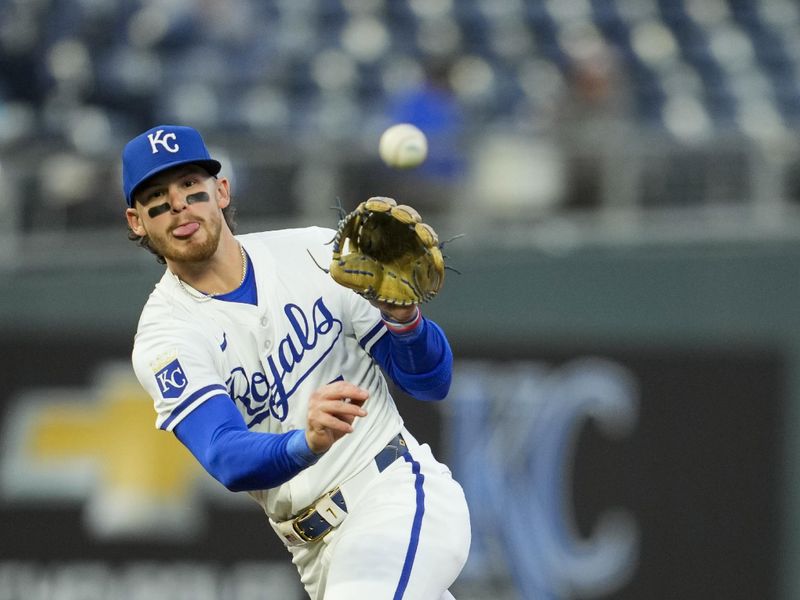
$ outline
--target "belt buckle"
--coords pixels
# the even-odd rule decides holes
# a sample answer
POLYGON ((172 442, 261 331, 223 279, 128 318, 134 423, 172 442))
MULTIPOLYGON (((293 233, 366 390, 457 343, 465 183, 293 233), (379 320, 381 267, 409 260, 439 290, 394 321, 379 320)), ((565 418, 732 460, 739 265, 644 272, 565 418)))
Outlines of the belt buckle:
POLYGON ((316 512, 316 507, 319 501, 325 497, 332 497, 339 489, 338 487, 326 494, 319 499, 313 504, 307 508, 299 515, 292 520, 292 528, 297 535, 304 541, 308 543, 316 542, 324 537, 333 530, 333 527, 323 519, 323 522, 329 525, 326 529, 316 536, 309 536, 300 528, 300 524, 306 520, 316 512))

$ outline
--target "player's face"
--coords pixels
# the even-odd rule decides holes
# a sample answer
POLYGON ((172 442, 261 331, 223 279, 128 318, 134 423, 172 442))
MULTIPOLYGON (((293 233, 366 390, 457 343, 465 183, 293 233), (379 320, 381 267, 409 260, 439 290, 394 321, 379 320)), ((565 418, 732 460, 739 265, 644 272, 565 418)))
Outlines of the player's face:
POLYGON ((203 169, 193 164, 165 171, 144 183, 137 191, 134 198, 134 208, 128 209, 126 214, 130 227, 137 235, 148 236, 151 248, 169 261, 180 262, 201 262, 209 260, 217 250, 224 221, 222 210, 230 201, 228 181, 224 178, 214 179, 203 169))

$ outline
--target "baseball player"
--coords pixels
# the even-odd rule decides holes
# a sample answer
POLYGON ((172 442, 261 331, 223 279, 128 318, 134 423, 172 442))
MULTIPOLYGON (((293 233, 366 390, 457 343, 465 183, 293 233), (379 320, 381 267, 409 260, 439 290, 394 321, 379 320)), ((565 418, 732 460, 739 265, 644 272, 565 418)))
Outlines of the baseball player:
POLYGON ((448 589, 466 561, 470 542, 470 524, 464 494, 446 466, 436 460, 427 444, 420 444, 406 428, 388 389, 384 373, 406 392, 423 401, 444 399, 451 381, 452 354, 443 331, 414 306, 400 307, 369 301, 337 283, 316 265, 330 263, 332 230, 315 227, 272 231, 235 236, 230 225, 230 185, 195 129, 162 124, 132 139, 122 151, 123 181, 129 237, 153 252, 167 268, 142 310, 131 359, 138 379, 154 400, 157 428, 173 432, 212 476, 232 491, 246 491, 263 507, 275 532, 287 547, 307 593, 314 600, 450 599, 448 589))

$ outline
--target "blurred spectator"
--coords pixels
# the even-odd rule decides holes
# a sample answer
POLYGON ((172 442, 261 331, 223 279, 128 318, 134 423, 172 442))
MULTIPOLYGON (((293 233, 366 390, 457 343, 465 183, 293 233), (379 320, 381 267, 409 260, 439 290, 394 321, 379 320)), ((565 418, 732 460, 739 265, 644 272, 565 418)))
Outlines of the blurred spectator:
POLYGON ((425 64, 425 78, 418 87, 402 91, 388 101, 388 117, 391 123, 413 123, 427 135, 429 147, 427 161, 412 171, 386 173, 389 184, 398 196, 398 200, 414 204, 424 213, 446 212, 452 202, 452 198, 467 171, 467 160, 465 150, 465 115, 449 83, 450 63, 441 59, 425 64))
POLYGON ((420 175, 431 178, 452 179, 462 176, 465 169, 465 160, 460 143, 465 124, 464 114, 451 88, 449 80, 449 66, 447 62, 433 61, 426 66, 424 82, 417 88, 406 90, 389 101, 389 117, 394 123, 406 122, 414 124, 425 132, 429 140, 429 159, 417 170, 420 175))
POLYGON ((588 209, 598 208, 608 200, 605 192, 611 184, 603 179, 614 171, 610 161, 618 164, 623 157, 625 145, 634 140, 628 139, 624 125, 631 109, 627 86, 616 54, 598 38, 573 49, 566 70, 566 96, 558 103, 553 131, 564 154, 566 177, 563 203, 565 208, 588 209))

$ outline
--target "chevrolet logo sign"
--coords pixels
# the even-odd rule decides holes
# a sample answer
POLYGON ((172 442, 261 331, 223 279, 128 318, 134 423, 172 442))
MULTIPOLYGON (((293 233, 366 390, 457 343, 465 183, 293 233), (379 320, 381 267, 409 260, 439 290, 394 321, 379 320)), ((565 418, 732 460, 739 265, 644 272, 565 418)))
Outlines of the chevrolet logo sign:
POLYGON ((85 515, 87 528, 99 538, 168 537, 173 540, 198 534, 203 522, 196 491, 204 485, 210 487, 213 480, 202 470, 188 451, 174 437, 156 429, 152 401, 140 386, 129 364, 113 364, 102 368, 90 389, 47 388, 27 391, 13 399, 5 423, 0 460, 0 491, 6 500, 34 500, 46 503, 68 499, 87 501, 85 515))

